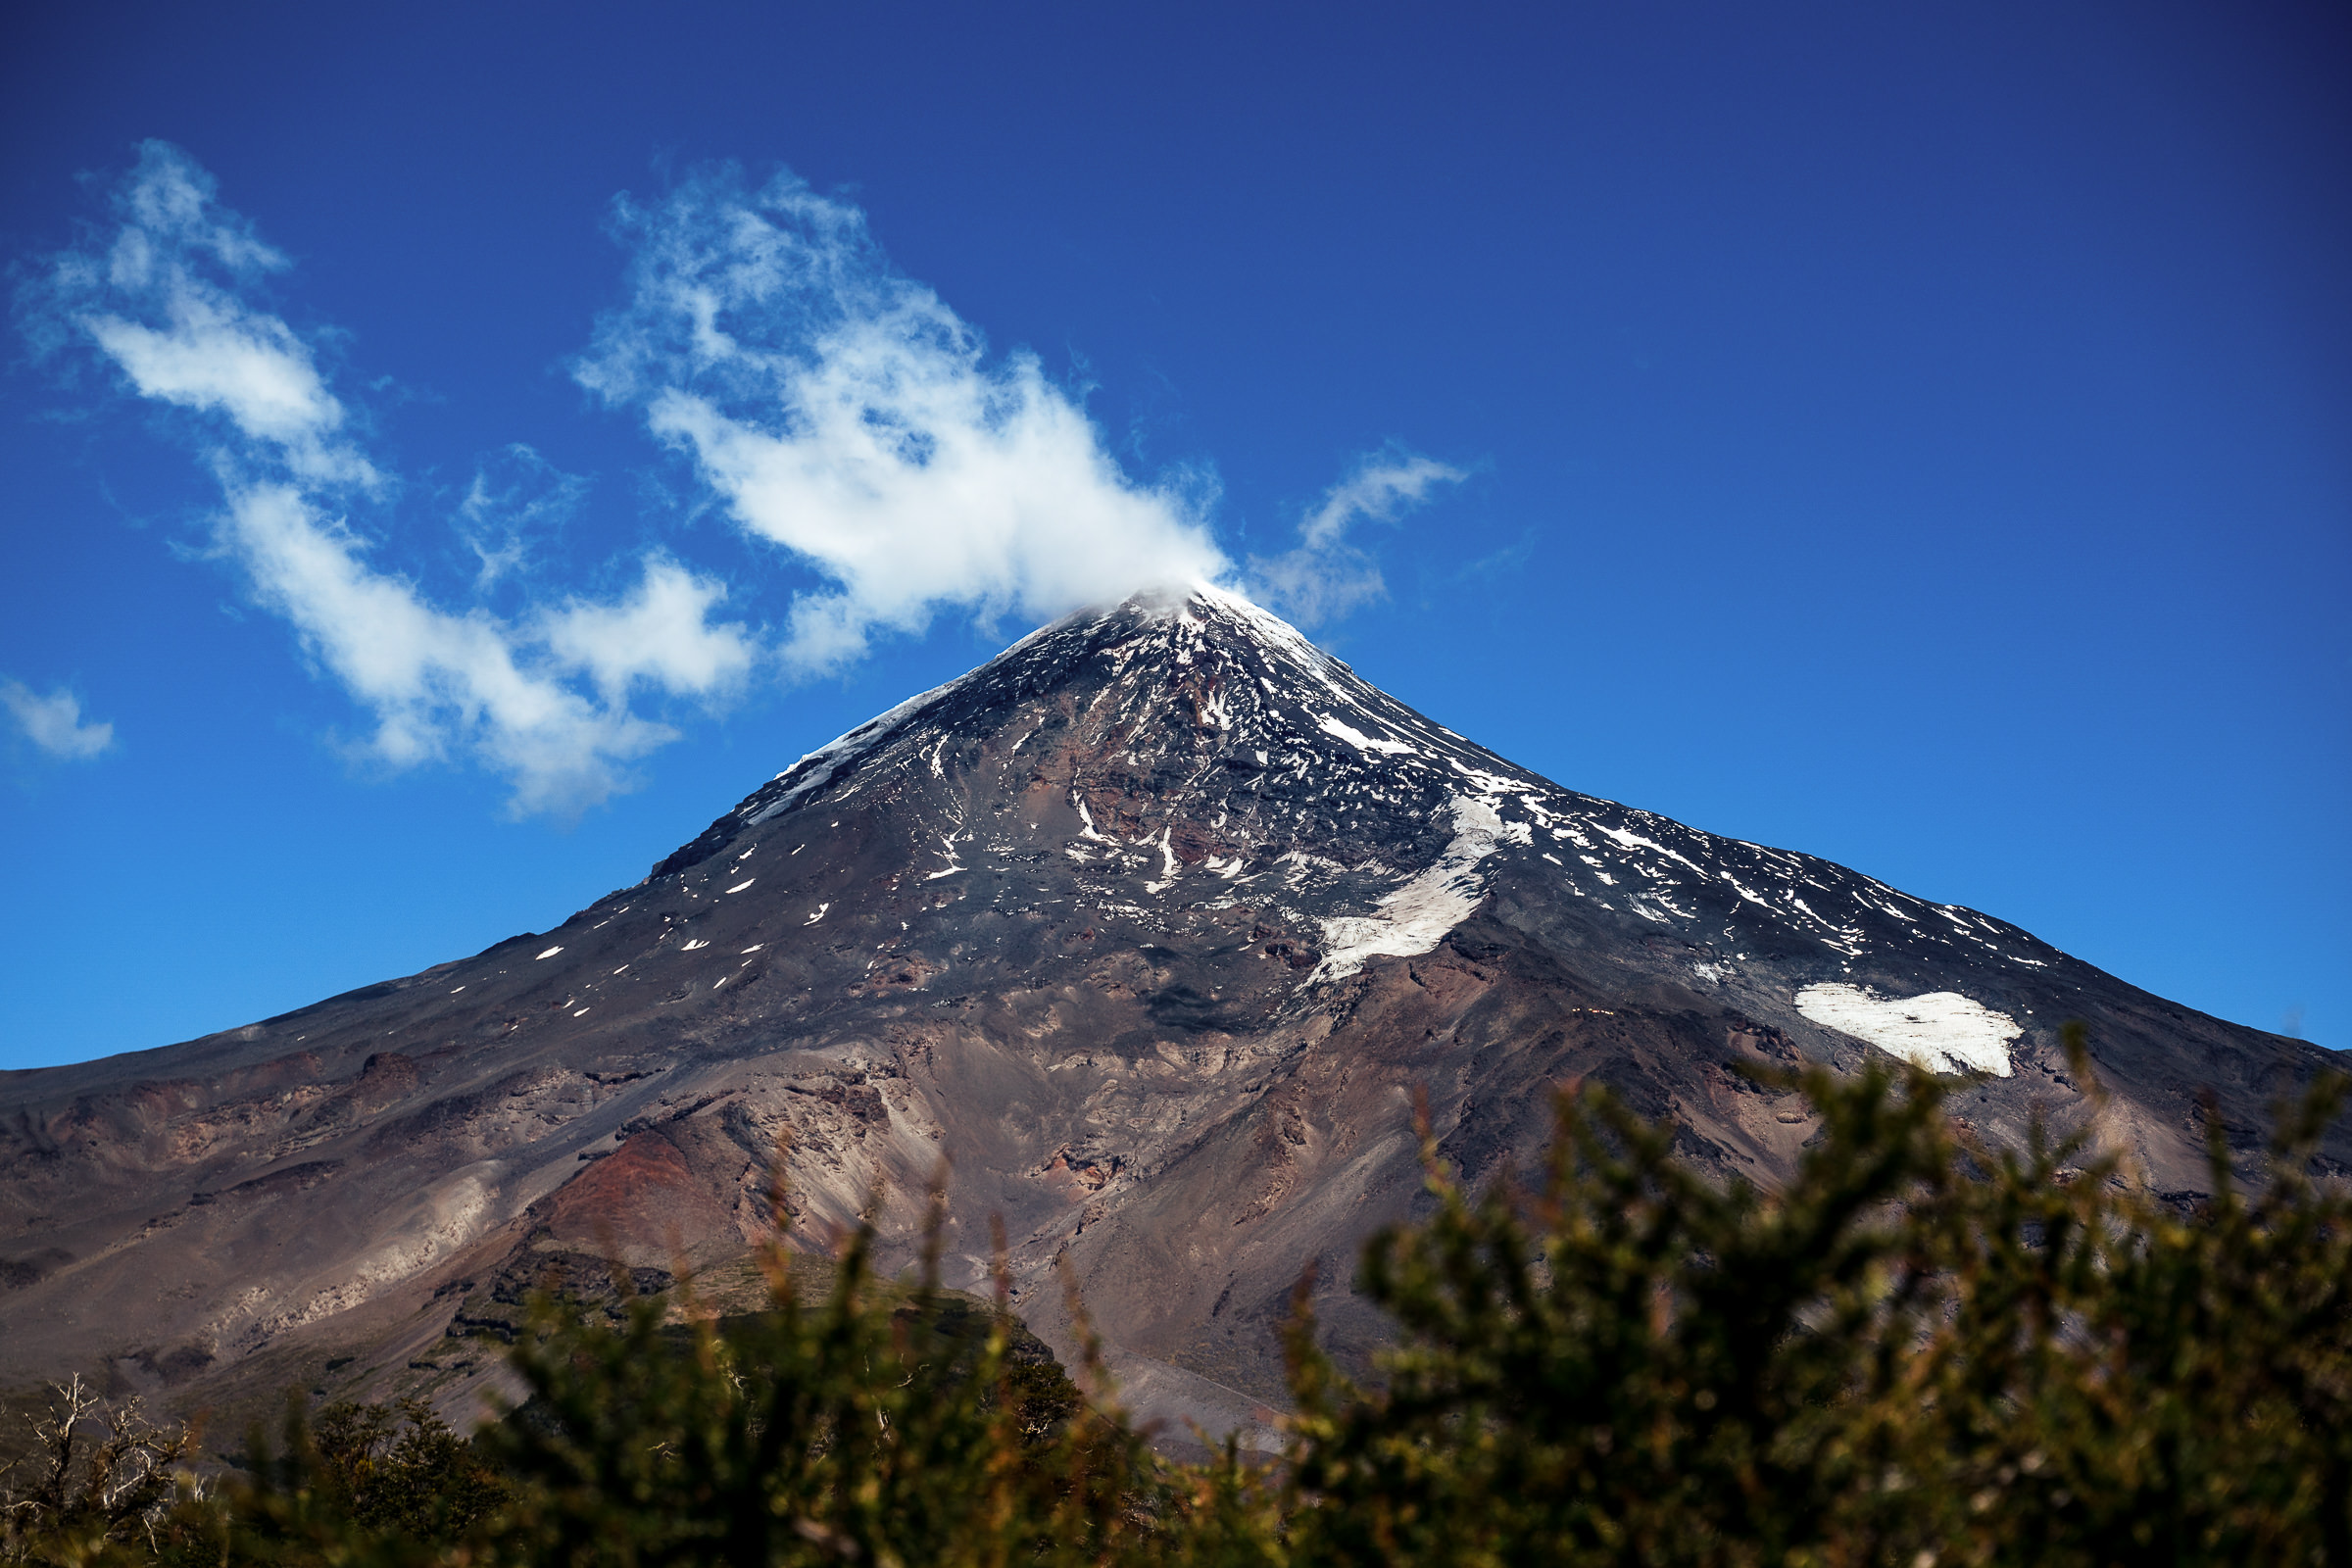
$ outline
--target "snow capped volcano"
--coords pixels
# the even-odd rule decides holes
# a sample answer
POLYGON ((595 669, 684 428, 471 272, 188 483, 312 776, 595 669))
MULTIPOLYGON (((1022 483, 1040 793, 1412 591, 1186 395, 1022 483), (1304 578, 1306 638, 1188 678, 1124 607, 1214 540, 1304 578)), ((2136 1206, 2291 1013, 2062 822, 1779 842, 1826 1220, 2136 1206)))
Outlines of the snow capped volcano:
MULTIPOLYGON (((2059 956, 2022 931, 1958 906, 1930 904, 1823 860, 1701 833, 1660 816, 1573 793, 1501 760, 1404 707, 1248 600, 1202 585, 1184 597, 1143 598, 1048 626, 974 672, 906 703, 797 762, 655 871, 676 873, 810 801, 848 802, 924 767, 938 780, 985 756, 987 739, 1033 694, 1085 692, 1085 702, 1028 715, 995 765, 1001 775, 1037 765, 1019 760, 1024 747, 1072 725, 1092 737, 1097 755, 1071 766, 1064 788, 1078 833, 1060 846, 1080 893, 1135 912, 1200 899, 1259 903, 1320 927, 1322 956, 1307 983, 1346 977, 1372 956, 1424 955, 1468 916, 1504 864, 1594 905, 1693 942, 1696 964, 1730 974, 1748 949, 1781 953, 1808 945, 1850 961, 1871 953, 1940 949, 2000 964, 2044 968, 2059 956)), ((933 827, 948 864, 955 844, 978 844, 981 825, 954 806, 933 827)), ((1023 829, 997 826, 994 854, 1028 850, 1023 829)))
POLYGON ((762 1232, 776 1185, 809 1246, 872 1208, 903 1245, 943 1158, 950 1164, 950 1268, 982 1280, 992 1218, 1005 1224, 1017 1303, 1050 1340, 1066 1333, 1056 1273, 1072 1270, 1136 1403, 1230 1427, 1280 1392, 1276 1322, 1303 1264, 1319 1261, 1318 1310, 1345 1349, 1365 1350, 1381 1332, 1347 1289, 1352 1251, 1372 1226, 1409 1212, 1421 1186, 1408 1106, 1425 1096, 1446 1155, 1474 1180, 1536 1154, 1558 1086, 1591 1078, 1682 1126, 1685 1153, 1718 1173, 1772 1184, 1818 1127, 1802 1103, 1729 1070, 1740 1059, 1854 1067, 1883 1052, 1941 1072, 1976 1072, 1965 1109, 1988 1138, 2097 1115, 2160 1190, 2192 1190, 2203 1177, 2201 1087, 2241 1126, 2328 1054, 2172 1007, 1977 911, 1925 902, 1819 858, 1740 842, 1557 787, 1416 714, 1247 601, 1204 587, 1071 616, 794 762, 629 887, 546 932, 230 1033, 133 1057, 8 1076, 0 1125, 0 1269, 10 1329, 0 1376, 21 1381, 97 1356, 197 1399, 291 1366, 352 1365, 353 1394, 413 1388, 460 1401, 496 1362, 469 1335, 481 1298, 549 1258, 614 1254, 635 1268, 726 1270, 762 1232), (2070 1076, 2057 1030, 2084 1017, 2110 1100, 2095 1107, 2070 1076), (145 1303, 100 1321, 85 1301, 145 1303))

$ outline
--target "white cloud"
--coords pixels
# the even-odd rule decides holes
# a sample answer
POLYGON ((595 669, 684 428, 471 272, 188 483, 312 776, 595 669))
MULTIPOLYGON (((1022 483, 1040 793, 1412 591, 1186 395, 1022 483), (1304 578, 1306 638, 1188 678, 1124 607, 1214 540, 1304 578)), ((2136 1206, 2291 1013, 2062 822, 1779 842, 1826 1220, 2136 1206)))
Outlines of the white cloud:
POLYGON ((1326 548, 1340 542, 1349 524, 1358 517, 1392 522, 1406 509, 1421 502, 1435 484, 1459 482, 1466 475, 1460 470, 1424 457, 1392 454, 1363 459, 1353 473, 1328 492, 1322 504, 1301 522, 1300 533, 1307 548, 1326 548))
MULTIPOLYGON (((517 811, 574 812, 625 787, 634 762, 674 737, 658 705, 723 702, 765 666, 803 675, 840 668, 883 633, 918 634, 941 612, 1038 619, 1145 589, 1233 576, 1208 523, 1215 488, 1197 469, 1139 483, 1114 460, 1081 401, 1024 351, 999 357, 929 289, 895 272, 868 236, 862 214, 785 174, 756 192, 729 171, 695 177, 658 206, 616 208, 630 252, 628 304, 601 320, 575 377, 679 453, 745 535, 781 548, 818 579, 792 603, 779 648, 722 612, 727 586, 658 549, 641 556, 628 588, 607 598, 538 593, 546 548, 587 490, 524 446, 507 447, 483 464, 452 520, 478 563, 468 603, 435 604, 414 579, 375 562, 368 532, 401 489, 366 449, 366 411, 346 404, 317 344, 271 311, 263 290, 289 263, 218 200, 213 178, 175 148, 151 142, 114 194, 110 227, 21 294, 25 326, 42 350, 78 342, 146 402, 182 412, 223 492, 213 544, 368 718, 363 753, 394 767, 471 759, 507 776, 517 811)), ((1346 538, 1356 519, 1388 520, 1461 473, 1432 460, 1392 453, 1363 463, 1305 518, 1297 550, 1250 564, 1257 592, 1305 620, 1325 618, 1382 591, 1377 566, 1346 538)), ((29 733, 102 750, 108 730, 13 687, 8 705, 29 733)))
POLYGON ((114 742, 112 722, 83 723, 78 699, 63 686, 42 697, 14 679, 0 677, 0 704, 33 746, 54 757, 69 760, 89 760, 109 750, 114 742))
POLYGON ((608 604, 572 599, 539 616, 535 634, 565 666, 587 672, 609 706, 621 706, 635 683, 674 691, 705 692, 728 688, 747 673, 755 659, 755 647, 737 624, 710 624, 710 610, 727 596, 724 585, 696 575, 672 560, 648 558, 638 588, 625 600, 608 604))
POLYGON ((700 475, 746 532, 788 549, 829 584, 795 601, 784 657, 800 672, 825 671, 861 655, 875 630, 919 633, 941 609, 1040 619, 1143 588, 1218 578, 1231 568, 1211 537, 1199 485, 1140 485, 1124 474, 1082 406, 1024 352, 990 363, 980 336, 928 289, 893 272, 866 233, 862 215, 785 174, 755 193, 731 171, 700 176, 656 209, 621 205, 620 225, 634 245, 629 307, 601 320, 593 347, 575 369, 580 382, 612 403, 641 407, 655 435, 691 455, 700 475))
POLYGON ((710 625, 703 616, 726 590, 662 559, 648 560, 638 591, 613 607, 574 601, 518 625, 478 610, 456 614, 432 608, 407 580, 368 567, 361 541, 291 484, 262 484, 231 493, 220 539, 250 574, 258 599, 292 623, 309 650, 377 719, 368 750, 394 766, 412 765, 468 749, 514 780, 515 809, 568 814, 607 797, 625 782, 625 764, 675 738, 675 730, 636 715, 627 704, 633 682, 679 694, 717 695, 738 682, 755 661, 755 644, 738 624, 710 625), (576 674, 591 678, 596 701, 566 684, 576 674))
MULTIPOLYGON (((226 504, 216 524, 215 547, 244 571, 256 600, 287 620, 317 662, 373 717, 366 752, 395 767, 469 754, 510 778, 517 811, 574 812, 626 786, 626 765, 676 734, 630 707, 638 692, 711 700, 729 692, 756 662, 757 643, 741 624, 710 621, 726 589, 658 554, 643 560, 637 588, 611 605, 573 598, 504 619, 479 607, 448 611, 430 604, 411 579, 373 566, 344 506, 388 494, 392 484, 364 452, 309 343, 246 296, 262 274, 286 265, 237 216, 219 207, 211 177, 175 149, 152 142, 114 199, 118 225, 103 247, 61 257, 36 307, 53 335, 60 324, 83 335, 142 397, 198 415, 226 504)), ((516 504, 483 479, 469 495, 468 519, 482 525, 516 504)))
POLYGON ((114 200, 121 223, 104 254, 75 253, 61 260, 55 281, 70 319, 117 365, 139 395, 198 412, 222 415, 247 442, 270 447, 286 466, 314 482, 375 484, 381 478, 356 448, 337 438, 347 415, 319 374, 310 348, 279 318, 250 308, 234 290, 287 265, 283 257, 255 238, 242 219, 218 207, 212 177, 175 149, 151 141, 114 200))
POLYGON ((1366 552, 1348 542, 1347 531, 1359 518, 1392 523, 1440 485, 1457 483, 1467 476, 1462 470, 1427 458, 1393 452, 1368 456, 1300 521, 1300 544, 1280 556, 1250 558, 1249 580, 1251 591, 1303 624, 1311 625, 1340 615, 1387 592, 1376 563, 1366 552))

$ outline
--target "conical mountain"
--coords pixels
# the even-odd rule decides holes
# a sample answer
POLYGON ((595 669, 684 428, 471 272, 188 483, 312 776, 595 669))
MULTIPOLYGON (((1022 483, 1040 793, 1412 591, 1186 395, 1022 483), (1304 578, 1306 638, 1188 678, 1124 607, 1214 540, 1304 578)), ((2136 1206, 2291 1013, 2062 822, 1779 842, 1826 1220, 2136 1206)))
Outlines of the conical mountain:
POLYGON ((1310 1260, 1326 1326, 1359 1352, 1382 1332, 1348 1290, 1354 1249, 1373 1225, 1411 1213, 1420 1186, 1410 1104, 1423 1095, 1446 1154, 1475 1180, 1542 1147, 1554 1087, 1591 1078, 1682 1124, 1691 1159, 1770 1185, 1815 1129, 1800 1105, 1728 1070, 1740 1057, 1854 1066, 1879 1050, 1981 1077, 1964 1109, 1988 1137, 2018 1138, 2036 1109, 2063 1123, 2096 1113, 2157 1189, 2190 1193, 2204 1181, 2202 1090, 2241 1129, 2334 1054, 2163 1003, 1978 911, 1924 902, 1825 860, 1723 838, 1554 786, 1416 714, 1247 601, 1205 588, 1068 617, 801 760, 627 888, 546 932, 246 1028, 155 1052, 0 1077, 0 1385, 98 1361, 183 1403, 290 1384, 365 1394, 416 1387, 454 1403, 490 1374, 498 1316, 536 1269, 597 1256, 721 1281, 765 1227, 774 1185, 811 1247, 872 1205, 894 1245, 911 1244, 925 1187, 948 1162, 950 1283, 986 1279, 992 1217, 1004 1224, 1018 1306, 1047 1338, 1067 1344, 1058 1275, 1073 1276, 1137 1404, 1231 1426, 1280 1395, 1272 1326, 1310 1260), (2110 1101, 2096 1111, 2068 1074, 2057 1030, 2084 1018, 2110 1101))

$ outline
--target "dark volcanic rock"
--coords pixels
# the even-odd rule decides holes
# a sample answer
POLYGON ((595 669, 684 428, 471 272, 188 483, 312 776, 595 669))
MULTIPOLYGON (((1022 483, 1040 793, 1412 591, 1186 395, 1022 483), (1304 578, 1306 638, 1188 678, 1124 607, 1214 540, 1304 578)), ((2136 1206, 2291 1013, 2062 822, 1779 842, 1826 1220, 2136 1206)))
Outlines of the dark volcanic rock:
POLYGON ((1996 1072, 1966 1092, 1965 1114, 1991 1137, 2018 1137, 2036 1108, 2065 1124, 2093 1114, 2058 1051, 2059 1025, 2082 1017, 2111 1099, 2100 1126, 2159 1191, 2202 1185, 2202 1090, 2233 1124, 2252 1127, 2332 1054, 2174 1007, 1973 910, 1928 904, 1820 859, 1721 838, 1556 787, 1430 723, 1242 601, 1209 593, 1071 617, 799 761, 628 888, 546 932, 216 1038, 96 1063, 0 1076, 0 1381, 104 1360, 184 1380, 189 1398, 252 1358, 340 1346, 364 1371, 435 1342, 474 1293, 457 1287, 551 1250, 648 1269, 721 1268, 765 1233, 772 1188, 810 1247, 870 1209, 904 1250, 941 1161, 951 1164, 949 1284, 986 1289, 991 1215, 1005 1222, 1017 1305, 1051 1341, 1064 1337, 1056 1265, 1072 1269, 1138 1403, 1230 1425, 1280 1393, 1272 1324, 1310 1260, 1331 1332, 1360 1350, 1381 1331, 1348 1286, 1362 1235, 1421 1201, 1409 1105, 1425 1094, 1446 1157, 1479 1179, 1540 1149, 1556 1088, 1589 1078, 1682 1125, 1692 1160, 1769 1185, 1816 1129, 1800 1104, 1731 1072, 1734 1061, 1859 1063, 1880 1047, 1996 1072))

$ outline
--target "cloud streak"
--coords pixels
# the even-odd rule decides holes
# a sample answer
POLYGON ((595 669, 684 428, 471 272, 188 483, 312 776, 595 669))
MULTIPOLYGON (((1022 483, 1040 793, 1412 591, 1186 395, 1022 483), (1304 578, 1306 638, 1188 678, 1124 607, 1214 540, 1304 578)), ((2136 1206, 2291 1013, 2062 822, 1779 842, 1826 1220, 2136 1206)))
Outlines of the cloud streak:
MULTIPOLYGON (((223 495, 213 545, 241 570, 256 600, 290 623, 307 651, 372 717, 362 753, 397 768, 467 754, 508 777, 515 811, 572 814, 627 786, 627 766, 676 734, 631 706, 639 694, 714 700, 740 685, 759 659, 757 640, 741 623, 712 621, 727 590, 658 553, 642 559, 636 587, 611 603, 569 599, 511 617, 433 605, 409 577, 375 567, 351 509, 380 502, 396 487, 367 453, 309 342, 252 298, 264 278, 288 265, 239 216, 220 207, 211 177, 177 149, 152 141, 114 194, 114 225, 102 243, 62 256, 30 302, 37 336, 78 338, 115 368, 136 397, 186 412, 223 495)), ((476 486, 473 513, 486 514, 488 493, 476 486)))
POLYGON ((60 760, 78 760, 96 758, 113 747, 114 733, 112 722, 84 723, 78 698, 62 686, 43 697, 13 678, 0 678, 0 705, 26 739, 41 752, 60 760))
POLYGON ((70 253, 59 260, 51 280, 61 315, 114 363, 138 396, 222 418, 245 443, 270 450, 280 464, 309 480, 372 486, 381 478, 355 446, 340 438, 347 414, 318 371, 310 348, 281 319, 249 307, 238 293, 289 265, 282 255, 259 240, 243 218, 219 208, 211 178, 174 148, 149 141, 135 170, 114 195, 120 224, 104 250, 70 253))
POLYGON ((1299 545, 1279 556, 1250 558, 1247 577, 1252 593, 1306 626, 1320 624, 1385 596, 1386 584, 1372 556, 1347 539, 1348 529, 1359 519, 1392 523, 1441 486, 1457 483, 1466 477, 1464 471, 1424 457, 1393 451, 1364 458, 1348 477, 1332 488, 1299 524, 1299 545))
POLYGON ((638 410, 655 437, 683 453, 744 533, 782 548, 824 584, 795 599, 782 656, 796 673, 830 671, 862 655, 876 632, 919 634, 941 611, 1040 619, 1144 588, 1222 578, 1231 567, 1209 531, 1209 488, 1194 478, 1139 485, 1122 470, 1084 409, 1024 351, 991 361, 982 337, 927 288, 895 272, 867 233, 862 214, 785 174, 755 191, 731 169, 694 177, 658 206, 618 205, 615 226, 631 250, 629 304, 602 319, 575 375, 609 404, 638 410))

